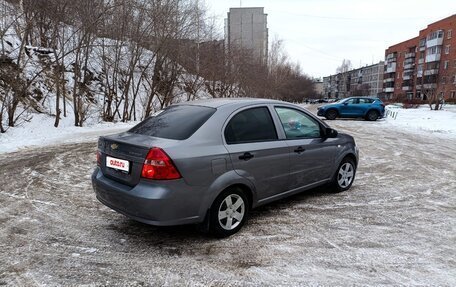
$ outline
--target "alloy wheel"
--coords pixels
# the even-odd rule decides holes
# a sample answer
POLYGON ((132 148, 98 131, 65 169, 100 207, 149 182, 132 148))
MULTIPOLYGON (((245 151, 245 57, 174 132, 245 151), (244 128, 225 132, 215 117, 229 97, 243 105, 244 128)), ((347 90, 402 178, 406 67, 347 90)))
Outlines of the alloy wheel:
POLYGON ((240 225, 245 215, 245 203, 241 196, 237 194, 229 194, 222 202, 219 207, 218 214, 218 221, 221 227, 226 230, 233 230, 240 225))
POLYGON ((345 162, 340 168, 338 174, 337 181, 339 185, 341 188, 345 188, 349 186, 352 182, 354 177, 354 170, 353 165, 349 162, 345 162))

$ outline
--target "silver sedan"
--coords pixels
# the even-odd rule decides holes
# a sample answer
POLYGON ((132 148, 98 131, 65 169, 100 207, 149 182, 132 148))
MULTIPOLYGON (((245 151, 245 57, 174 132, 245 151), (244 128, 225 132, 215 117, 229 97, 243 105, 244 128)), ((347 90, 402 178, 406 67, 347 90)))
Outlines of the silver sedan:
POLYGON ((147 118, 127 132, 99 138, 97 160, 98 165, 92 176, 93 187, 99 201, 116 211, 138 221, 153 225, 164 226, 187 224, 201 224, 220 237, 232 235, 242 228, 250 209, 322 185, 327 185, 331 191, 338 192, 348 190, 354 181, 358 160, 358 151, 353 137, 336 131, 303 108, 286 102, 261 99, 214 99, 182 103, 170 106, 157 115, 147 118))

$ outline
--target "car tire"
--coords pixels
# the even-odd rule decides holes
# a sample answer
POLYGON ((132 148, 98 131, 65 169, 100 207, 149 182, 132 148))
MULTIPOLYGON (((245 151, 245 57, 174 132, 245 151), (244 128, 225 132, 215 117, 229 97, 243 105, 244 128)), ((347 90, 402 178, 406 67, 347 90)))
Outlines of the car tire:
POLYGON ((329 120, 335 120, 337 118, 338 114, 337 110, 331 109, 327 111, 325 115, 325 118, 329 120))
POLYGON ((349 189, 352 185, 354 181, 356 173, 356 165, 352 158, 347 157, 342 160, 335 174, 331 185, 332 191, 336 193, 345 191, 349 189))
POLYGON ((210 230, 213 235, 220 238, 227 237, 239 231, 246 221, 249 210, 249 202, 244 192, 238 188, 228 188, 217 197, 211 207, 210 214, 210 230))
POLYGON ((376 121, 379 117, 379 113, 375 110, 371 110, 367 113, 366 118, 366 120, 371 121, 376 121))

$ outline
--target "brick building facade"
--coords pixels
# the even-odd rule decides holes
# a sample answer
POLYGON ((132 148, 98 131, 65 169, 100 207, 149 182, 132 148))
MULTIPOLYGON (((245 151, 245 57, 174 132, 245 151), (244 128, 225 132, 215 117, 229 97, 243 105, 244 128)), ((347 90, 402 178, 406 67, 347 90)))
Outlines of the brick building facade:
POLYGON ((425 99, 432 95, 448 99, 456 97, 456 14, 431 24, 419 32, 419 36, 394 45, 388 48, 385 52, 385 60, 383 87, 384 97, 390 99, 396 97, 404 96, 410 99, 415 98, 425 99))

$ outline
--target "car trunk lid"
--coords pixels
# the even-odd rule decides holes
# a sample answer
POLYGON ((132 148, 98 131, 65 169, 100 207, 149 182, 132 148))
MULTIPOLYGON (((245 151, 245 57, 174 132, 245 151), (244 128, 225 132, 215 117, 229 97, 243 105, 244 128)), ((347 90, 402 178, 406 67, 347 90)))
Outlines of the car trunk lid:
POLYGON ((148 136, 144 135, 126 132, 124 133, 108 136, 100 137, 98 143, 98 150, 101 152, 100 157, 100 167, 104 175, 108 178, 130 186, 134 186, 140 181, 142 168, 149 150, 153 147, 160 147, 160 148, 172 146, 178 141, 148 136))

